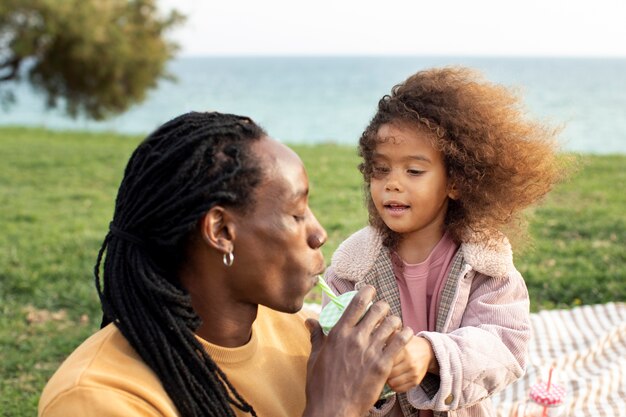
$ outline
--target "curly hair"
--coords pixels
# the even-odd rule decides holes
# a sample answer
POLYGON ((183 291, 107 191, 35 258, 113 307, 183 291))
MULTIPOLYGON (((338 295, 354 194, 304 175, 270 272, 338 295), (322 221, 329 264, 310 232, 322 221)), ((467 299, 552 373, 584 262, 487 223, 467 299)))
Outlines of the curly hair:
POLYGON ((375 207, 369 189, 372 174, 373 154, 379 141, 378 130, 383 124, 399 124, 427 132, 437 150, 442 152, 449 180, 457 188, 459 199, 450 201, 444 224, 450 236, 458 243, 474 239, 487 240, 494 232, 512 228, 522 232, 521 211, 545 196, 562 176, 562 168, 558 158, 556 136, 559 130, 526 118, 518 95, 503 86, 484 81, 478 72, 465 67, 447 67, 420 71, 392 89, 391 94, 381 97, 376 113, 362 134, 359 143, 359 154, 363 159, 359 167, 365 181, 365 192, 370 224, 382 232, 385 245, 393 247, 399 242, 400 236, 385 225, 375 207))

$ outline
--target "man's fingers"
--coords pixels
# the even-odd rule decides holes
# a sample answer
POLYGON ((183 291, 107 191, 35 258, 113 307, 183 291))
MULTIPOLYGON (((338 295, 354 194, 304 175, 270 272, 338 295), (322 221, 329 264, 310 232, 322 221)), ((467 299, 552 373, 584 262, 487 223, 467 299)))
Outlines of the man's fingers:
POLYGON ((383 355, 392 360, 407 344, 413 336, 413 330, 408 327, 404 327, 404 328, 390 337, 383 351, 383 355))
POLYGON ((369 334, 374 332, 383 322, 388 314, 390 310, 389 304, 384 301, 377 301, 369 308, 365 315, 358 324, 359 328, 360 327, 369 334))
POLYGON ((375 294, 375 290, 373 286, 366 285, 359 290, 357 294, 353 298, 338 321, 335 327, 340 327, 344 326, 353 327, 357 324, 366 311, 369 304, 373 299, 375 294))
POLYGON ((310 333, 310 337, 312 348, 311 352, 311 356, 314 356, 319 350, 322 346, 324 337, 321 326, 317 320, 309 318, 305 321, 305 325, 310 333))
POLYGON ((381 341, 386 345, 387 341, 391 336, 402 328, 402 323, 400 318, 396 316, 385 316, 379 326, 372 333, 374 340, 381 341))

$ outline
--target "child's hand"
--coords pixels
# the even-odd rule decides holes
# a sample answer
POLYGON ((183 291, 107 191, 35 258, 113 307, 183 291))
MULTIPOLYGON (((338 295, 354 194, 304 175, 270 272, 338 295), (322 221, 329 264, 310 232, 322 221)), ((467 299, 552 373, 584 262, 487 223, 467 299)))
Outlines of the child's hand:
POLYGON ((438 373, 438 364, 430 343, 428 340, 422 337, 413 336, 412 338, 400 353, 396 356, 393 367, 387 382, 390 387, 396 392, 405 392, 419 384, 422 380, 428 371, 438 373))

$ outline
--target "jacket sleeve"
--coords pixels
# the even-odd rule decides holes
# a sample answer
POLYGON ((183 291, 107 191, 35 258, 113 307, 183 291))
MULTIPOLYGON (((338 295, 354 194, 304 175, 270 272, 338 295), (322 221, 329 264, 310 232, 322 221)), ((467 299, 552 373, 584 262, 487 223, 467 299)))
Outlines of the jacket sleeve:
POLYGON ((516 271, 507 277, 494 278, 471 272, 461 279, 458 290, 460 295, 450 313, 452 318, 450 333, 421 332, 417 335, 426 338, 430 341, 439 364, 440 374, 439 390, 431 399, 420 386, 411 389, 408 394, 408 401, 417 409, 431 409, 439 411, 447 411, 470 406, 502 390, 524 374, 528 353, 528 345, 531 335, 528 292, 523 277, 516 271), (464 285, 469 287, 469 291, 461 289, 464 285))

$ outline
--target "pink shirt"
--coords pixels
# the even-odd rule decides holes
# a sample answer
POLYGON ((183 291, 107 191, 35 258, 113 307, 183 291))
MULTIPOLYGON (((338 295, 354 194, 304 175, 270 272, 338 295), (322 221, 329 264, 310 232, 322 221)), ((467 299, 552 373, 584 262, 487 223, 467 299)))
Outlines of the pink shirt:
MULTIPOLYGON (((447 231, 429 255, 423 262, 416 264, 405 263, 395 252, 393 265, 394 273, 399 288, 402 316, 404 325, 408 326, 416 333, 423 331, 435 331, 436 315, 442 289, 454 256, 459 247, 449 236, 447 231)), ((397 402, 388 417, 399 417, 403 415, 397 402)), ((433 415, 432 410, 420 410, 419 417, 429 417, 433 415)))
POLYGON ((435 331, 436 313, 440 297, 440 293, 451 265, 452 260, 459 246, 449 236, 446 232, 427 258, 423 262, 416 264, 409 264, 403 261, 398 255, 394 254, 398 262, 394 262, 394 272, 399 288, 402 316, 404 324, 409 327, 416 333, 423 331, 435 331))

